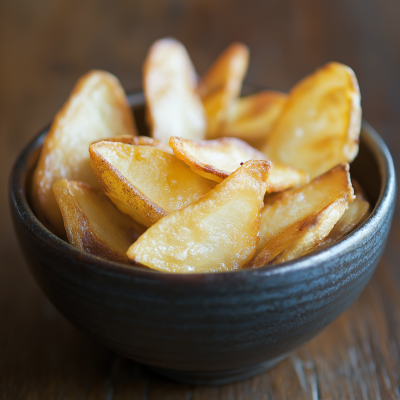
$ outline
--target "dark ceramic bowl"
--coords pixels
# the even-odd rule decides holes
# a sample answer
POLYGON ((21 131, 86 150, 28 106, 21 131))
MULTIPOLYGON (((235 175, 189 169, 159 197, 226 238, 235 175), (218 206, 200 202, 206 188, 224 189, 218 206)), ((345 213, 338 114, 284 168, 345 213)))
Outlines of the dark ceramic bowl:
MULTIPOLYGON (((17 236, 28 264, 37 281, 50 300, 67 319, 87 336, 120 354, 147 365, 174 379, 195 383, 224 383, 248 377, 273 366, 290 352, 308 341, 344 311, 358 296, 372 275, 385 247, 394 209, 396 188, 394 166, 388 149, 377 133, 365 121, 361 133, 360 153, 351 167, 352 174, 364 187, 374 210, 364 223, 342 241, 331 247, 294 261, 272 267, 223 273, 179 275, 162 273, 108 261, 78 250, 49 232, 37 219, 31 209, 27 196, 30 178, 36 163, 47 129, 32 141, 21 153, 11 173, 10 182, 11 211, 17 236)), ((141 134, 146 132, 143 114, 143 95, 130 95, 130 100, 141 134)))

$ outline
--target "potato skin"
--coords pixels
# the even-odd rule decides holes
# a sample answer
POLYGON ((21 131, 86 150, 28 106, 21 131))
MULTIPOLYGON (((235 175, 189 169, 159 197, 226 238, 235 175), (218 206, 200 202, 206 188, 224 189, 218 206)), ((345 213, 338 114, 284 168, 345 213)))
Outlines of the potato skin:
MULTIPOLYGON (((171 137, 169 143, 177 158, 186 163, 193 171, 206 178, 217 182, 221 182, 244 163, 249 160, 267 160, 266 155, 251 146, 247 143, 239 139, 231 137, 225 137, 213 140, 200 141, 192 141, 187 139, 176 137, 171 137)), ((274 192, 281 191, 300 184, 308 183, 309 179, 308 175, 303 172, 282 164, 277 163, 273 163, 269 172, 267 192, 274 192)))
POLYGON ((147 226, 150 226, 168 213, 157 205, 152 202, 145 196, 123 176, 119 170, 104 159, 100 155, 96 150, 101 145, 106 142, 101 142, 96 145, 92 145, 89 149, 91 162, 93 170, 103 189, 106 194, 109 195, 111 200, 115 197, 126 205, 139 212, 147 223, 147 226))
MULTIPOLYGON (((132 146, 122 143, 100 142, 90 146, 89 151, 93 170, 105 192, 114 201, 115 197, 135 212, 129 214, 140 223, 145 220, 146 226, 150 226, 169 213, 181 208, 205 195, 213 187, 214 183, 192 172, 188 166, 173 155, 168 153, 153 146, 132 146), (143 220, 136 219, 137 212, 143 220)), ((126 209, 117 205, 121 211, 126 212, 126 209)))
POLYGON ((61 214, 52 190, 53 183, 59 179, 66 178, 86 182, 94 186, 100 187, 90 167, 88 149, 89 145, 95 141, 104 138, 122 134, 136 135, 132 114, 125 94, 117 78, 106 72, 94 70, 79 79, 67 101, 55 117, 43 145, 38 163, 33 176, 32 192, 33 208, 39 220, 50 230, 57 235, 61 236, 66 235, 61 214))
POLYGON ((213 140, 202 140, 194 141, 178 137, 170 137, 169 144, 176 157, 186 163, 195 172, 213 181, 220 182, 227 177, 245 162, 252 159, 257 160, 267 160, 266 156, 243 141, 239 139, 226 137, 213 140), (206 153, 206 158, 203 157, 206 153))

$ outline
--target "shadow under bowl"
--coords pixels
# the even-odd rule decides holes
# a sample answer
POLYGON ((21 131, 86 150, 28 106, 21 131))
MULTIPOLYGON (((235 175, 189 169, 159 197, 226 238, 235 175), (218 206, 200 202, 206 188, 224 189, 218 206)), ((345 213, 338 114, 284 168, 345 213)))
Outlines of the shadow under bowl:
MULTIPOLYGON (((10 204, 15 230, 26 260, 36 280, 49 299, 68 320, 87 336, 120 354, 144 364, 173 379, 198 384, 222 384, 252 376, 276 364, 290 352, 308 341, 346 309, 358 296, 372 275, 385 247, 394 210, 396 190, 394 166, 388 148, 371 126, 363 122, 359 155, 351 166, 351 173, 362 185, 371 201, 372 213, 363 224, 341 241, 333 246, 291 262, 259 269, 210 274, 168 274, 108 261, 76 249, 47 230, 38 220, 32 211, 27 196, 30 178, 37 162, 47 129, 29 143, 18 158, 10 176, 10 204)), ((135 94, 129 97, 140 133, 145 134, 143 95, 135 94)))

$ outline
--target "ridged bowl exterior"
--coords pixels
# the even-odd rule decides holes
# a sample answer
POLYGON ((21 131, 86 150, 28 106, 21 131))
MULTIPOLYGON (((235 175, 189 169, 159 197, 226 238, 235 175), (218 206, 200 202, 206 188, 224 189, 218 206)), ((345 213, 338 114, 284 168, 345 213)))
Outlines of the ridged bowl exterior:
POLYGON ((28 145, 18 159, 10 176, 10 203, 15 230, 26 260, 37 281, 50 300, 69 321, 89 337, 120 354, 150 366, 176 379, 196 383, 223 383, 249 376, 273 365, 289 352, 308 341, 353 303, 371 277, 384 249, 394 210, 396 187, 394 167, 389 153, 384 143, 368 124, 364 122, 361 137, 366 154, 356 167, 358 180, 377 198, 373 211, 365 223, 338 244, 295 261, 271 267, 225 273, 183 275, 167 274, 107 261, 74 248, 48 231, 36 218, 31 210, 27 197, 27 186, 44 138, 45 131, 28 145))

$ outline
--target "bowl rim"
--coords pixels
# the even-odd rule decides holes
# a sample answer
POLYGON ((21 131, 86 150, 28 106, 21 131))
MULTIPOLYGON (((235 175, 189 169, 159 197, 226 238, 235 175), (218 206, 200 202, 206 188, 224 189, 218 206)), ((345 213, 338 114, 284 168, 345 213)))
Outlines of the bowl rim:
MULTIPOLYGON (((123 275, 127 277, 139 277, 164 281, 171 281, 185 283, 219 282, 229 280, 242 280, 251 277, 266 277, 287 274, 292 272, 316 267, 327 262, 338 253, 343 254, 348 253, 357 247, 357 243, 368 235, 376 231, 382 217, 394 203, 396 192, 396 181, 393 160, 387 147, 383 140, 370 124, 363 119, 361 131, 362 139, 376 160, 382 184, 378 198, 374 208, 366 220, 343 239, 331 246, 311 253, 298 259, 271 266, 265 266, 255 269, 243 269, 212 273, 203 273, 173 274, 144 268, 137 265, 130 265, 104 259, 74 247, 49 231, 36 217, 29 204, 25 187, 28 174, 28 165, 33 153, 38 150, 42 145, 49 126, 41 130, 23 149, 17 159, 11 171, 9 181, 9 188, 10 206, 15 208, 19 218, 27 228, 30 234, 35 236, 45 244, 53 247, 61 252, 67 252, 69 258, 73 258, 78 262, 89 266, 99 272, 114 275, 123 275)), ((143 97, 143 93, 137 92, 128 95, 129 104, 138 104, 143 97)))

